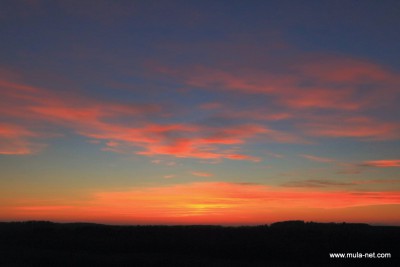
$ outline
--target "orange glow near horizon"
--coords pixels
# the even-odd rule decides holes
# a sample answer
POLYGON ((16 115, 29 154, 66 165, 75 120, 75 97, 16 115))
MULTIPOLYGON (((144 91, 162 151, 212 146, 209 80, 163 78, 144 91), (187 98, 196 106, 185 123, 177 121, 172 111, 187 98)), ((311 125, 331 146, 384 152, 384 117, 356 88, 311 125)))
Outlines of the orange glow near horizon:
POLYGON ((330 221, 367 222, 400 224, 400 220, 393 214, 400 210, 400 192, 329 191, 281 188, 255 184, 216 182, 205 182, 159 187, 138 188, 124 191, 95 192, 89 200, 78 202, 74 205, 29 205, 27 200, 25 205, 2 207, 1 221, 11 218, 19 220, 89 221, 93 222, 123 224, 222 224, 227 225, 264 224, 276 221, 300 219, 326 222, 330 221))
POLYGON ((63 1, 21 0, 17 1, 0 1, 0 15, 2 44, 0 54, 0 221, 47 220, 61 222, 76 221, 117 224, 196 224, 251 225, 287 220, 304 220, 320 222, 352 222, 400 225, 400 108, 400 65, 395 55, 400 54, 399 17, 391 1, 358 1, 356 6, 350 1, 316 1, 312 4, 302 3, 308 1, 267 1, 239 2, 226 8, 225 1, 200 2, 176 1, 156 5, 150 1, 63 1))

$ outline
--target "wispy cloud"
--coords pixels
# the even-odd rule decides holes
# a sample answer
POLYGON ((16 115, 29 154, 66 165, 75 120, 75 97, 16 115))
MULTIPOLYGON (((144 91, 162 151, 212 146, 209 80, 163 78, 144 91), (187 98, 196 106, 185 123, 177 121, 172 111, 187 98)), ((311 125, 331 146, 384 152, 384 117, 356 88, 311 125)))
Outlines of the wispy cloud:
POLYGON ((266 152, 266 154, 272 157, 280 159, 284 158, 285 156, 282 154, 271 152, 266 152))
POLYGON ((170 71, 171 75, 184 80, 188 85, 204 88, 217 88, 221 90, 239 92, 249 94, 264 94, 275 98, 276 102, 288 108, 303 109, 325 109, 351 111, 368 108, 379 104, 379 99, 388 97, 378 93, 383 90, 390 95, 396 94, 394 89, 399 80, 396 74, 375 63, 348 57, 318 54, 301 54, 298 50, 296 55, 290 52, 291 58, 287 58, 283 49, 278 55, 269 58, 269 64, 265 61, 260 68, 256 63, 251 66, 235 65, 231 64, 230 67, 202 66, 182 66, 182 69, 170 71), (369 84, 371 89, 363 91, 364 84, 369 84), (361 90, 365 93, 359 96, 361 90), (264 67, 267 63, 269 68, 264 67), (241 66, 236 68, 233 66, 241 66))
MULTIPOLYGON (((336 55, 304 53, 297 50, 286 53, 290 46, 283 46, 278 49, 278 53, 269 55, 269 61, 257 61, 253 64, 226 64, 222 61, 211 65, 205 63, 159 67, 152 73, 172 77, 183 86, 189 86, 195 90, 218 90, 227 96, 239 94, 239 99, 256 98, 255 105, 242 102, 236 106, 223 98, 201 103, 194 103, 195 110, 208 114, 199 119, 171 112, 163 103, 152 103, 144 104, 100 99, 89 95, 67 93, 33 86, 21 82, 12 75, 0 73, 0 106, 1 118, 5 121, 13 121, 13 125, 38 136, 40 132, 33 129, 30 124, 66 129, 80 135, 104 144, 103 150, 118 153, 133 153, 149 157, 164 156, 218 161, 226 159, 259 162, 262 158, 242 152, 242 147, 251 142, 299 143, 308 144, 318 138, 350 138, 363 141, 395 140, 400 138, 400 125, 382 112, 393 105, 399 94, 395 89, 400 83, 399 75, 383 66, 369 61, 336 55), (226 123, 205 124, 210 117, 226 123), (172 117, 167 120, 165 113, 172 117)), ((31 154, 37 142, 31 134, 16 135, 11 139, 3 134, 1 138, 4 154, 31 154)), ((235 53, 233 59, 242 62, 254 62, 246 59, 247 51, 242 51, 239 46, 225 53, 235 53)), ((321 162, 330 162, 329 158, 303 154, 304 158, 321 162)), ((199 51, 208 55, 207 51, 199 51)))
POLYGON ((315 155, 301 154, 302 155, 298 155, 311 161, 313 161, 327 163, 334 162, 335 160, 330 158, 314 156, 315 155))
POLYGON ((191 174, 195 176, 204 177, 210 177, 214 175, 212 173, 202 172, 196 171, 192 171, 191 174))
POLYGON ((94 140, 102 140, 105 144, 103 150, 121 153, 135 153, 140 155, 151 156, 164 155, 178 157, 206 159, 225 159, 259 161, 255 156, 241 154, 236 146, 246 143, 247 139, 260 134, 268 133, 275 134, 272 130, 268 129, 262 125, 252 124, 241 124, 219 127, 187 123, 154 122, 149 118, 160 113, 161 105, 149 104, 130 104, 96 100, 88 97, 66 94, 57 94, 45 89, 3 80, 0 84, 2 99, 0 100, 2 117, 15 120, 12 141, 9 134, 11 130, 9 126, 7 131, 3 126, 2 140, 7 140, 7 148, 3 145, 3 153, 12 154, 27 154, 32 152, 30 141, 35 134, 27 130, 25 126, 29 121, 41 125, 49 125, 71 129, 76 133, 94 140), (132 123, 127 124, 121 123, 120 120, 129 118, 132 123), (235 149, 228 147, 235 144, 235 149), (18 134, 15 129, 20 129, 18 134))
MULTIPOLYGON (((397 89, 400 84, 400 79, 398 73, 378 63, 348 56, 319 53, 306 53, 295 49, 291 46, 282 46, 278 49, 254 47, 247 45, 222 51, 225 56, 220 60, 211 64, 184 64, 180 66, 164 66, 163 73, 175 78, 179 82, 200 90, 218 90, 227 94, 238 95, 244 99, 253 99, 258 96, 257 104, 246 108, 230 108, 225 102, 222 108, 218 109, 216 116, 224 118, 269 122, 280 121, 285 121, 294 128, 291 132, 299 140, 302 132, 306 137, 343 138, 352 138, 357 140, 368 141, 395 140, 400 138, 400 126, 397 121, 392 119, 391 110, 395 109, 400 95, 397 89), (254 51, 263 54, 267 58, 259 59, 253 56, 251 61, 245 55, 254 51)), ((209 44, 204 51, 196 45, 195 53, 215 55, 214 49, 221 46, 209 44)), ((232 44, 223 44, 228 48, 232 44)))
POLYGON ((355 165, 350 165, 346 167, 341 169, 336 172, 338 174, 358 174, 362 173, 361 167, 360 169, 359 166, 355 165))
POLYGON ((370 161, 366 161, 360 164, 361 166, 372 167, 386 168, 391 167, 400 167, 400 160, 398 159, 389 159, 385 160, 380 160, 370 161))
POLYGON ((370 117, 360 116, 362 117, 357 117, 350 115, 345 118, 341 116, 314 116, 307 121, 299 124, 299 127, 307 134, 312 136, 334 138, 352 138, 367 141, 391 140, 400 138, 399 132, 400 126, 398 123, 381 121, 370 117))
POLYGON ((34 138, 39 136, 38 134, 22 126, 8 123, 0 123, 0 154, 7 155, 25 155, 34 153, 38 151, 45 146, 37 142, 30 141, 34 138))
POLYGON ((206 102, 208 103, 204 103, 199 106, 201 108, 199 109, 209 110, 213 110, 221 108, 223 106, 222 103, 216 102, 206 102))
POLYGON ((400 180, 389 179, 373 180, 365 180, 343 181, 337 181, 325 179, 310 179, 308 180, 300 180, 292 181, 282 184, 283 187, 289 187, 310 188, 333 187, 342 187, 362 185, 375 184, 400 184, 400 180))
POLYGON ((312 179, 308 180, 300 180, 292 181, 282 184, 282 186, 287 187, 297 187, 314 188, 318 187, 343 186, 349 186, 356 185, 352 182, 341 182, 329 180, 317 180, 312 179))

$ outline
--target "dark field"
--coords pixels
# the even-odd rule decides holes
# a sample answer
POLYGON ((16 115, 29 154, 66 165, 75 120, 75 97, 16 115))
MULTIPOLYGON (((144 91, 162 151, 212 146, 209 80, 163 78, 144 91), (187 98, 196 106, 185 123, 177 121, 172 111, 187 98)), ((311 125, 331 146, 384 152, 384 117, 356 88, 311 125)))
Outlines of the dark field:
POLYGON ((22 222, 0 223, 0 266, 197 266, 340 266, 400 266, 400 227, 378 226, 371 226, 364 224, 337 224, 305 223, 300 221, 275 223, 269 226, 237 227, 203 226, 114 226, 80 223, 22 222), (391 253, 391 258, 330 259, 328 254, 333 252, 354 253, 391 253))

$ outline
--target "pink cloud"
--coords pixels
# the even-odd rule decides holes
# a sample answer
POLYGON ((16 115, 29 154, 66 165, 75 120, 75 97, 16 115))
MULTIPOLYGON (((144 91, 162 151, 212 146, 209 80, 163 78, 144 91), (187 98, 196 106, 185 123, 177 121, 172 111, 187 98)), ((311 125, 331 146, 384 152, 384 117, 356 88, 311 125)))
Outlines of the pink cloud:
MULTIPOLYGON (((226 50, 224 60, 219 61, 212 65, 200 64, 169 67, 164 65, 163 73, 173 77, 179 81, 197 89, 222 91, 250 99, 255 95, 266 102, 263 107, 230 108, 225 105, 216 112, 216 116, 229 119, 242 119, 268 121, 276 121, 287 120, 294 125, 301 124, 305 134, 311 136, 321 136, 338 138, 348 137, 366 140, 385 140, 396 139, 400 137, 399 124, 395 121, 388 119, 392 117, 390 109, 395 109, 400 95, 397 89, 400 84, 399 74, 382 65, 367 60, 341 55, 335 55, 319 53, 305 53, 288 46, 273 50, 269 49, 256 48, 263 59, 252 58, 250 61, 246 56, 250 51, 245 50, 245 45, 240 48, 236 47, 233 54, 226 50), (270 110, 265 110, 266 105, 270 110)), ((204 51, 197 47, 200 53, 214 53, 213 46, 209 44, 210 51, 204 51)), ((225 44, 228 48, 231 44, 225 44)))
MULTIPOLYGON (((287 58, 284 53, 275 57, 271 55, 265 66, 253 65, 217 64, 212 67, 199 65, 170 68, 161 66, 157 70, 181 80, 183 84, 198 88, 218 90, 237 93, 241 96, 254 95, 266 100, 266 107, 232 108, 219 100, 207 102, 196 107, 214 114, 220 119, 236 122, 219 127, 187 122, 169 122, 164 116, 166 112, 162 105, 125 103, 95 99, 85 96, 44 89, 17 82, 18 76, 0 72, 4 78, 0 80, 0 107, 1 117, 5 120, 12 120, 14 125, 34 131, 28 124, 34 122, 41 126, 60 127, 105 144, 104 150, 120 153, 136 153, 140 155, 153 156, 162 155, 214 160, 225 159, 259 161, 257 157, 242 153, 239 146, 252 142, 310 143, 308 137, 351 138, 368 141, 392 140, 400 137, 400 124, 394 121, 380 119, 380 113, 375 116, 363 112, 373 108, 382 107, 383 99, 395 99, 398 94, 393 88, 400 84, 397 74, 377 64, 367 61, 341 56, 303 54, 294 50, 293 57, 287 58), (284 131, 271 128, 276 123, 286 124, 289 130, 284 131), (321 109, 329 109, 329 113, 315 112, 321 109), (163 118, 163 122, 157 121, 151 117, 163 118), (121 122, 129 118, 130 125, 121 122)), ((30 153, 30 149, 20 149, 34 144, 33 137, 25 135, 6 142, 15 147, 16 153, 30 153)), ((7 153, 12 153, 13 148, 6 148, 7 153)), ((280 53, 289 48, 282 46, 280 53)))
MULTIPOLYGON (((286 133, 286 138, 282 138, 282 133, 270 133, 270 139, 276 142, 305 142, 306 137, 351 138, 367 141, 393 140, 400 138, 400 126, 398 122, 392 119, 392 110, 396 109, 400 95, 397 89, 400 84, 399 74, 382 65, 370 61, 348 56, 318 53, 308 53, 302 52, 290 46, 283 46, 278 49, 264 49, 251 47, 263 55, 263 59, 254 58, 250 59, 244 45, 231 51, 225 51, 224 58, 211 65, 204 64, 159 67, 155 71, 174 78, 195 90, 221 91, 239 98, 252 99, 257 95, 261 103, 265 100, 264 105, 260 104, 250 107, 237 107, 233 108, 226 104, 214 110, 215 106, 210 104, 215 117, 230 120, 236 120, 259 121, 271 123, 282 121, 301 130, 305 137, 292 131, 290 137, 286 133)), ((209 44, 206 52, 196 46, 200 53, 213 54, 215 47, 209 44)), ((189 49, 185 45, 182 49, 189 49)), ((225 44, 228 48, 231 44, 225 44)))
POLYGON ((398 79, 392 73, 381 66, 368 61, 343 56, 325 55, 316 55, 309 58, 308 64, 300 64, 294 67, 306 75, 322 82, 345 83, 354 83, 362 84, 374 82, 384 82, 396 80, 398 79))
POLYGON ((277 112, 272 109, 260 108, 253 108, 244 110, 238 107, 232 107, 226 106, 217 113, 216 114, 218 117, 230 119, 245 119, 249 120, 270 121, 276 121, 287 120, 293 118, 293 114, 289 112, 277 112))
POLYGON ((309 121, 299 124, 300 128, 306 133, 313 136, 330 137, 337 138, 342 137, 351 138, 355 138, 368 141, 369 140, 385 140, 396 139, 400 137, 400 124, 395 122, 388 122, 382 121, 368 117, 359 117, 349 116, 345 117, 341 116, 336 117, 332 116, 321 116, 312 118, 309 121))
MULTIPOLYGON (((50 125, 69 129, 92 140, 104 140, 105 146, 102 150, 120 153, 134 153, 148 156, 165 155, 177 157, 186 157, 204 159, 213 159, 258 160, 254 157, 239 153, 235 150, 226 148, 226 146, 244 144, 248 138, 269 132, 265 127, 255 124, 245 124, 222 127, 212 127, 204 125, 198 125, 187 123, 157 123, 149 121, 148 116, 162 113, 160 105, 151 104, 147 105, 126 104, 108 101, 108 102, 97 100, 71 94, 57 94, 46 89, 29 86, 19 83, 1 81, 0 86, 1 93, 4 97, 0 100, 2 117, 11 118, 22 128, 29 122, 35 122, 39 125, 50 125), (133 121, 130 125, 118 123, 118 118, 128 118, 133 121)), ((6 142, 15 149, 9 148, 3 153, 30 153, 31 150, 27 149, 30 136, 26 134, 16 135, 12 142, 6 142)))
POLYGON ((341 56, 335 56, 319 54, 298 54, 291 59, 283 55, 270 61, 270 67, 265 71, 256 65, 252 67, 248 66, 237 68, 231 66, 229 67, 187 66, 182 69, 168 72, 177 78, 182 80, 191 86, 206 88, 217 88, 221 90, 240 92, 248 94, 256 94, 267 95, 286 108, 309 109, 313 108, 339 110, 357 110, 364 109, 374 106, 381 106, 383 98, 390 100, 392 95, 397 95, 395 88, 399 85, 400 81, 397 74, 392 72, 377 64, 362 60, 341 56), (367 84, 371 87, 367 91, 363 86, 367 84), (271 71, 275 65, 275 70, 271 71), (386 93, 381 94, 382 90, 386 93))
POLYGON ((209 103, 204 103, 200 105, 200 108, 206 110, 213 110, 221 108, 223 105, 221 103, 215 102, 207 102, 209 103))
POLYGON ((188 127, 189 131, 185 133, 185 131, 180 131, 181 137, 169 139, 162 136, 158 141, 149 143, 142 147, 145 149, 136 153, 149 156, 162 155, 172 155, 177 157, 188 158, 213 159, 222 159, 222 158, 238 160, 249 160, 254 161, 258 160, 257 158, 249 155, 238 154, 235 150, 223 148, 220 146, 227 146, 231 145, 244 144, 247 138, 266 132, 267 130, 260 126, 256 125, 237 125, 229 127, 220 127, 218 128, 206 126, 198 126, 188 127))
POLYGON ((37 137, 37 134, 28 129, 18 125, 6 123, 0 123, 0 154, 7 155, 22 155, 31 154, 37 152, 44 146, 41 144, 30 141, 31 138, 37 137))
POLYGON ((279 99, 285 105, 291 108, 301 109, 314 108, 326 109, 349 110, 357 110, 361 108, 363 104, 358 101, 351 101, 352 96, 355 92, 352 88, 340 89, 332 89, 316 87, 314 88, 309 88, 288 90, 286 94, 279 99))

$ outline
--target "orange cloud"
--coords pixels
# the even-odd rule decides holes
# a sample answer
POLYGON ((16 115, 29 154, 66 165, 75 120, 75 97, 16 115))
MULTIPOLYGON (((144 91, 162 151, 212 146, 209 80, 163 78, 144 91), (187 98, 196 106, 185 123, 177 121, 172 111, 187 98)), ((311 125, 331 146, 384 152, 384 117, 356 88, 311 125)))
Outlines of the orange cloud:
POLYGON ((367 161, 361 164, 362 166, 375 167, 385 168, 390 167, 400 167, 400 160, 396 159, 392 160, 383 160, 367 161))

